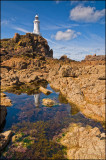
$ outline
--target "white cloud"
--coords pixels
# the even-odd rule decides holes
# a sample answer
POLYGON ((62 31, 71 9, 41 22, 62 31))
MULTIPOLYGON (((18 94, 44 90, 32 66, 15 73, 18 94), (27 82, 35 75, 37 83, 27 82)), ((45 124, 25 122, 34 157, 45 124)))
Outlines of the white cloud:
POLYGON ((64 42, 61 41, 61 43, 56 41, 50 40, 52 39, 47 39, 48 43, 51 49, 52 47, 53 51, 53 56, 54 58, 58 58, 59 59, 62 55, 66 54, 65 55, 71 59, 80 61, 84 59, 86 55, 92 55, 96 53, 96 55, 105 55, 105 42, 104 44, 103 42, 101 46, 100 42, 94 44, 92 41, 92 45, 90 44, 85 45, 84 42, 81 46, 81 43, 75 44, 76 43, 64 42))
POLYGON ((82 33, 78 32, 73 31, 75 30, 68 29, 64 32, 60 31, 59 31, 56 33, 55 38, 57 40, 70 40, 75 38, 82 33))
POLYGON ((1 21, 1 25, 5 26, 3 25, 7 26, 5 25, 11 25, 12 21, 13 22, 17 20, 13 17, 8 18, 10 19, 5 19, 1 21))
POLYGON ((9 20, 2 20, 1 23, 1 25, 7 25, 9 22, 9 20))
POLYGON ((96 53, 96 55, 105 55, 105 48, 98 48, 92 47, 94 48, 89 47, 91 48, 79 46, 65 46, 61 47, 55 46, 51 46, 53 49, 53 57, 55 58, 59 58, 63 55, 65 54, 66 55, 71 59, 75 60, 80 61, 84 59, 86 55, 92 55, 96 53))
POLYGON ((87 22, 96 22, 101 19, 101 18, 105 16, 105 9, 101 10, 96 10, 96 8, 94 7, 89 7, 91 6, 85 7, 80 5, 78 6, 77 6, 70 11, 70 19, 76 21, 80 21, 84 22, 82 21, 87 22))
POLYGON ((79 24, 49 24, 45 23, 47 24, 43 24, 41 27, 42 30, 53 30, 66 29, 79 26, 79 24))
POLYGON ((29 33, 29 31, 19 27, 13 26, 12 28, 19 31, 26 33, 29 33))

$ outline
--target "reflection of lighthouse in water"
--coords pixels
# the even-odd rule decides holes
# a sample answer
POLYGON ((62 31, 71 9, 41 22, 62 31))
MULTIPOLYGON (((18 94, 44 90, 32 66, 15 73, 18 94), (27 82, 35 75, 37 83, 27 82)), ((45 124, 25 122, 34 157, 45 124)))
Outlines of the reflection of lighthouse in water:
POLYGON ((39 107, 40 103, 40 93, 38 93, 34 95, 35 106, 38 107, 39 107))

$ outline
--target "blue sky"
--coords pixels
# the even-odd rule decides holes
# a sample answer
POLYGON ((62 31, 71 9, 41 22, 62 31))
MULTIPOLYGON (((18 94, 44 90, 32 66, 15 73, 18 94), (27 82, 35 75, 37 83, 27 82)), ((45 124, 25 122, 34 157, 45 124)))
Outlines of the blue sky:
POLYGON ((1 38, 12 38, 16 32, 20 34, 24 34, 27 32, 33 32, 33 21, 36 14, 37 13, 38 13, 40 22, 40 31, 42 36, 47 39, 48 43, 53 50, 54 52, 54 58, 59 58, 63 55, 66 54, 69 58, 77 60, 81 60, 84 59, 85 55, 91 54, 92 55, 96 53, 97 55, 101 55, 105 54, 105 1, 97 1, 93 0, 95 1, 2 1, 1 4, 1 38))

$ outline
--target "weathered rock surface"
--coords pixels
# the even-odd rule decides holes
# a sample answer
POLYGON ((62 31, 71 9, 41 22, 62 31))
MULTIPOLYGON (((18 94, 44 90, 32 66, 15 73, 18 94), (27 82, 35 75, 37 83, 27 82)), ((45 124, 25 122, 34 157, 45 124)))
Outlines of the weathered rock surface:
POLYGON ((77 66, 61 65, 63 66, 54 71, 51 69, 49 72, 49 77, 48 75, 47 79, 52 87, 61 91, 61 92, 67 99, 70 103, 74 103, 81 111, 82 113, 88 117, 101 121, 105 121, 105 79, 105 65, 87 65, 77 64, 77 66), (102 77, 104 78, 99 78, 102 77))
POLYGON ((95 53, 94 55, 87 55, 84 60, 87 61, 91 61, 104 60, 105 61, 106 60, 106 56, 104 55, 98 55, 98 57, 95 53))
POLYGON ((0 106, 0 128, 3 123, 7 114, 7 110, 6 107, 2 106, 0 106))
POLYGON ((8 107, 12 105, 11 100, 7 97, 6 96, 4 93, 0 93, 1 100, 0 104, 1 102, 1 106, 8 107))
POLYGON ((8 131, 6 131, 2 133, 0 133, 0 151, 1 153, 1 149, 2 151, 6 146, 10 140, 12 133, 12 131, 10 130, 8 131))
MULTIPOLYGON (((47 79, 50 83, 52 87, 60 90, 63 95, 65 95, 68 101, 76 104, 82 112, 84 114, 88 117, 92 118, 96 120, 104 121, 105 117, 105 77, 105 65, 103 64, 89 65, 83 62, 79 63, 74 62, 70 62, 73 64, 66 65, 62 64, 63 62, 58 61, 54 64, 55 61, 50 60, 46 61, 42 61, 42 66, 41 64, 39 68, 36 64, 36 60, 26 61, 27 64, 27 69, 18 69, 17 64, 20 65, 20 62, 26 62, 21 58, 13 58, 11 59, 3 62, 1 66, 4 66, 6 71, 2 70, 1 77, 2 78, 1 85, 2 87, 16 85, 23 83, 30 83, 36 81, 42 80, 43 79, 47 79), (9 66, 11 68, 10 70, 6 69, 9 66), (15 65, 10 65, 14 62, 15 65)), ((37 62, 38 64, 38 59, 37 62)))
MULTIPOLYGON (((106 101, 105 92, 105 82, 106 78, 105 71, 105 56, 95 56, 97 55, 90 56, 86 56, 85 60, 81 62, 71 61, 65 56, 61 56, 60 60, 52 59, 53 55, 53 51, 49 47, 46 40, 42 37, 28 33, 25 35, 21 35, 17 34, 11 39, 1 40, 1 57, 2 61, 1 66, 1 89, 5 89, 9 87, 17 86, 22 84, 27 85, 25 84, 30 84, 33 82, 37 82, 46 79, 54 89, 60 90, 61 92, 71 104, 73 104, 78 107, 81 112, 87 117, 103 122, 105 121, 105 99, 106 101)), ((98 128, 83 127, 75 124, 69 127, 65 136, 61 139, 61 143, 68 147, 67 156, 70 159, 104 159, 105 148, 104 147, 104 137, 105 137, 104 133, 101 133, 98 128)), ((0 116, 0 122, 3 122, 5 120, 6 112, 6 107, 3 107, 8 105, 12 102, 6 98, 5 95, 1 94, 3 99, 2 100, 2 105, 0 108, 0 112, 2 116, 0 116)), ((43 99, 43 104, 46 106, 52 106, 56 104, 56 102, 50 99, 43 99)), ((5 141, 5 134, 4 136, 0 134, 0 140, 2 140, 1 147, 2 149, 8 142, 7 138, 5 141)), ((7 137, 12 134, 11 133, 7 133, 7 137)))
POLYGON ((57 103, 53 100, 48 98, 47 98, 42 100, 43 104, 44 105, 50 107, 51 107, 57 103))
POLYGON ((105 159, 105 134, 100 132, 100 131, 97 127, 93 128, 92 128, 89 126, 83 127, 79 124, 70 124, 70 125, 66 132, 64 137, 61 138, 60 143, 65 146, 67 147, 67 158, 70 159, 105 159))
POLYGON ((25 60, 24 58, 12 58, 9 60, 3 61, 1 67, 2 67, 1 74, 1 87, 3 88, 12 86, 16 86, 21 84, 25 84, 44 80, 45 79, 49 82, 52 87, 61 91, 62 94, 66 97, 69 102, 77 106, 85 116, 100 121, 105 121, 105 78, 106 80, 105 71, 105 63, 103 60, 99 61, 98 60, 94 61, 71 62, 63 61, 55 59, 50 59, 48 58, 41 60, 38 58, 25 60), (28 67, 25 69, 24 63, 28 67), (16 66, 21 66, 20 68, 16 66), (23 68, 21 64, 23 64, 23 68))
MULTIPOLYGON (((53 57, 53 50, 51 49, 50 48, 48 44, 46 39, 45 39, 41 36, 29 33, 26 33, 26 35, 20 35, 17 33, 15 33, 14 37, 10 39, 2 39, 1 42, 1 55, 2 55, 1 59, 2 61, 5 60, 9 59, 14 56, 18 56, 20 55, 22 56, 33 57, 33 58, 37 56, 42 56, 53 57)), ((24 64, 24 67, 26 67, 26 64, 24 64)))
POLYGON ((8 107, 12 105, 11 100, 7 97, 6 96, 4 93, 0 93, 0 127, 4 121, 7 114, 7 111, 6 107, 8 107))
POLYGON ((80 73, 78 72, 78 67, 75 66, 74 67, 71 67, 72 66, 64 65, 60 68, 60 70, 59 70, 59 74, 61 77, 77 77, 78 75, 81 74, 81 72, 80 73), (79 74, 78 73, 79 73, 79 74))
POLYGON ((41 86, 39 89, 40 91, 47 95, 50 95, 48 94, 52 93, 52 91, 45 88, 41 86))
POLYGON ((37 64, 32 64, 32 61, 29 65, 29 62, 25 62, 25 60, 21 58, 10 58, 12 59, 3 62, 1 67, 2 69, 2 66, 6 66, 4 67, 10 66, 11 68, 8 72, 8 70, 1 69, 1 84, 2 88, 4 88, 8 86, 19 85, 23 83, 30 83, 35 81, 39 81, 39 79, 44 79, 43 76, 44 73, 45 76, 46 72, 45 70, 45 73, 43 71, 43 75, 42 72, 43 68, 45 69, 45 67, 40 66, 42 67, 42 71, 41 68, 36 65, 38 65, 38 61, 37 64), (26 64, 24 63, 28 64, 25 66, 28 66, 26 70, 24 65, 24 67, 23 68, 21 64, 26 64), (21 67, 18 67, 19 66, 21 67))

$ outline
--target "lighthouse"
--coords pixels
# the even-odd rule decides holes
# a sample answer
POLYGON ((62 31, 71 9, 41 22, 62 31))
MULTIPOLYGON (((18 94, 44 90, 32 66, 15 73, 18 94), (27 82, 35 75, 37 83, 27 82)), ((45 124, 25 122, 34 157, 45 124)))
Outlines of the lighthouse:
POLYGON ((33 33, 39 35, 40 35, 40 23, 38 15, 36 15, 35 18, 34 22, 33 20, 34 24, 34 28, 33 33))

